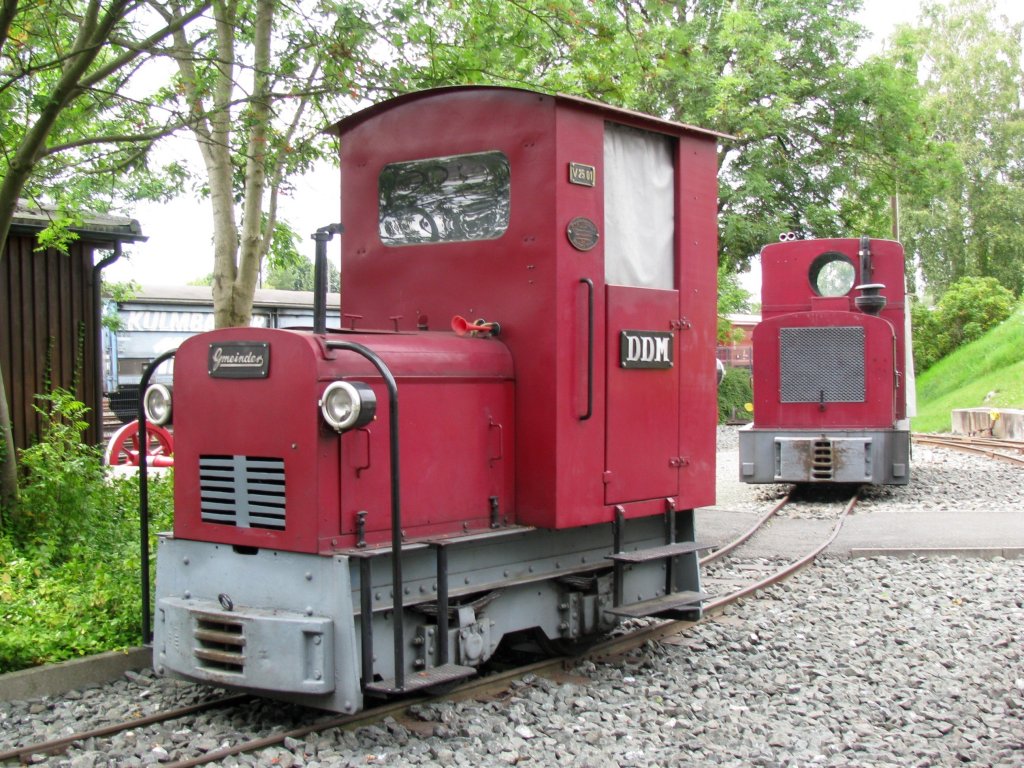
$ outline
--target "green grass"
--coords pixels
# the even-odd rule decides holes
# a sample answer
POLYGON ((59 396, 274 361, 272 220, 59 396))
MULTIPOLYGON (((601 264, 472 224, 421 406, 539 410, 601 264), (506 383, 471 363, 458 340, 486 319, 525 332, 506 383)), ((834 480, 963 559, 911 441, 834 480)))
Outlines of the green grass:
POLYGON ((976 341, 962 347, 938 362, 917 378, 917 416, 912 419, 912 430, 920 432, 948 432, 951 428, 951 410, 961 408, 1024 409, 1024 304, 1020 304, 1008 320, 986 333, 976 341))

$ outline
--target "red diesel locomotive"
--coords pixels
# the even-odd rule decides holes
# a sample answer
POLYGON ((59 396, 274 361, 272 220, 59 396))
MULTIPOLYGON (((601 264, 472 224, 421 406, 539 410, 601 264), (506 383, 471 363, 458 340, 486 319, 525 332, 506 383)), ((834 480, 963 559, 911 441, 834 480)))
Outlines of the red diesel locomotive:
POLYGON ((910 476, 910 423, 914 402, 913 367, 910 357, 909 310, 905 303, 903 248, 896 242, 866 238, 789 240, 767 246, 761 252, 762 284, 762 320, 752 333, 754 421, 739 431, 739 477, 746 482, 908 484, 910 476))
POLYGON ((223 329, 191 337, 177 351, 174 368, 175 516, 173 532, 161 537, 157 557, 154 663, 159 672, 342 712, 359 711, 366 699, 440 686, 473 674, 507 637, 573 645, 632 615, 699 617, 702 599, 692 509, 715 502, 716 154, 718 134, 575 98, 497 87, 458 87, 408 94, 358 112, 335 125, 341 148, 341 222, 315 234, 319 246, 341 232, 342 330, 223 329))

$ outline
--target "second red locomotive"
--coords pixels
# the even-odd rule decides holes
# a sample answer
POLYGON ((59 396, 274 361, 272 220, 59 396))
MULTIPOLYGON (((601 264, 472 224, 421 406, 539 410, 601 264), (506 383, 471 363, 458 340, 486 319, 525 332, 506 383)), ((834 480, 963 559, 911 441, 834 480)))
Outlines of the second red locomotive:
MULTIPOLYGON (((699 616, 702 602, 692 509, 715 501, 716 134, 587 101, 506 88, 464 87, 409 94, 358 112, 336 125, 341 147, 342 329, 299 331, 237 327, 198 335, 181 344, 174 366, 175 523, 159 544, 153 664, 161 672, 343 712, 358 711, 366 698, 440 686, 474 673, 505 638, 531 636, 541 644, 575 643, 609 629, 625 615, 699 616)), ((322 242, 341 230, 333 225, 317 233, 322 242)))
POLYGON ((910 357, 909 310, 905 303, 903 249, 897 242, 865 238, 788 240, 765 247, 761 253, 762 283, 762 320, 753 331, 753 361, 754 422, 739 431, 739 480, 755 484, 772 482, 906 484, 910 477, 910 419, 913 409, 913 367, 910 357))

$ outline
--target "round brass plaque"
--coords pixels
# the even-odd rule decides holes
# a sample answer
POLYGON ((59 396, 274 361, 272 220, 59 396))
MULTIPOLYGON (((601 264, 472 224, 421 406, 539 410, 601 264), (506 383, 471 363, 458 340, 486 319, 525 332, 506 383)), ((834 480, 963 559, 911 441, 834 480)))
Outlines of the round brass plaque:
POLYGON ((583 251, 587 251, 593 248, 597 243, 599 239, 599 234, 597 226, 593 221, 585 217, 578 217, 571 220, 567 227, 567 237, 571 244, 577 249, 583 251))

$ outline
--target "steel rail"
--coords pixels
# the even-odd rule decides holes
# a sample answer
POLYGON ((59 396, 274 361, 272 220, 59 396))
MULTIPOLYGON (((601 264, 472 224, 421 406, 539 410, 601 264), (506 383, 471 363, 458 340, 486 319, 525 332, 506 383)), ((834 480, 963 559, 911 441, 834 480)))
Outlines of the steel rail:
POLYGON ((279 744, 290 738, 297 739, 312 733, 338 727, 351 728, 372 724, 386 718, 403 715, 414 705, 435 701, 476 697, 498 690, 505 690, 510 682, 530 673, 541 675, 564 666, 567 658, 559 657, 538 662, 467 682, 444 694, 408 698, 375 706, 350 715, 333 715, 312 723, 211 751, 200 756, 180 761, 160 763, 161 768, 191 768, 239 754, 250 752, 279 744))
POLYGON ((713 561, 723 556, 744 543, 766 523, 773 516, 790 502, 792 490, 785 495, 781 501, 755 522, 753 526, 734 540, 710 553, 699 560, 699 564, 703 565, 713 561))
POLYGON ((779 583, 811 563, 836 539, 848 515, 856 505, 860 497, 860 488, 845 505, 828 537, 822 544, 798 560, 794 561, 762 580, 734 592, 718 600, 708 603, 704 610, 714 610, 727 605, 766 587, 779 583))
MULTIPOLYGON (((660 625, 641 628, 627 635, 602 644, 583 656, 587 658, 598 659, 623 653, 623 649, 615 649, 615 645, 621 645, 626 651, 643 643, 676 634, 722 613, 731 604, 746 596, 783 581, 812 562, 835 540, 846 518, 861 496, 859 488, 844 507, 828 537, 817 547, 799 559, 792 562, 765 578, 708 603, 703 608, 701 620, 696 622, 680 620, 667 622, 660 625)), ((791 501, 791 492, 766 514, 748 531, 729 544, 701 560, 702 563, 726 553, 745 541, 765 522, 791 501)))
POLYGON ((1024 441, 973 435, 943 434, 913 433, 911 438, 915 441, 925 443, 937 443, 953 445, 965 445, 992 448, 1003 448, 1020 452, 1024 452, 1024 441))
MULTIPOLYGON (((469 681, 442 695, 426 696, 383 704, 352 715, 333 715, 309 724, 223 747, 189 759, 162 763, 162 768, 190 768, 280 744, 289 738, 297 739, 312 733, 334 728, 354 728, 405 714, 411 706, 440 700, 474 698, 505 690, 509 683, 529 674, 553 675, 581 659, 604 661, 631 651, 645 643, 680 633, 724 612, 728 605, 769 586, 779 583, 811 563, 835 540, 846 518, 859 499, 859 490, 846 504, 829 535, 818 547, 765 578, 706 604, 700 621, 673 620, 633 630, 628 634, 606 640, 575 657, 555 657, 469 681)), ((20 758, 23 762, 33 754, 56 754, 56 748, 92 737, 109 735, 130 728, 149 725, 218 706, 239 702, 252 696, 239 695, 77 734, 51 742, 23 747, 0 754, 0 759, 20 758)), ((742 544, 791 500, 788 494, 748 530, 731 542, 702 559, 701 563, 719 558, 742 544)))
POLYGON ((1019 452, 1024 452, 1024 441, 999 438, 972 436, 963 436, 956 439, 959 442, 964 442, 968 444, 1001 449, 1013 450, 1019 452))
POLYGON ((914 434, 912 440, 919 444, 942 447, 961 452, 1007 462, 1016 466, 1024 466, 1024 456, 1001 453, 998 449, 1014 450, 1019 452, 1024 451, 1024 443, 1017 441, 1004 441, 998 440, 988 441, 974 437, 943 436, 914 434))
MULTIPOLYGON (((748 595, 784 580, 812 562, 835 540, 846 518, 859 499, 859 489, 845 506, 827 538, 812 551, 769 576, 706 605, 700 621, 673 620, 634 630, 628 634, 601 642, 576 657, 556 657, 467 682, 445 694, 391 703, 352 715, 336 716, 308 725, 223 748, 189 760, 162 764, 164 768, 190 768, 232 756, 280 744, 287 738, 300 738, 310 733, 336 727, 353 728, 405 713, 412 705, 454 698, 471 698, 506 689, 509 683, 531 673, 542 676, 554 674, 580 659, 601 661, 621 655, 646 643, 679 633, 724 612, 727 606, 748 595)), ((708 557, 715 559, 734 549, 745 541, 766 521, 791 501, 789 494, 760 519, 753 528, 708 557)))
POLYGON ((91 738, 99 738, 112 735, 129 729, 161 723, 218 707, 236 704, 254 698, 247 694, 237 694, 125 721, 47 741, 11 748, 0 753, 0 762, 16 759, 24 763, 30 761, 32 755, 55 755, 65 752, 73 743, 91 738))

